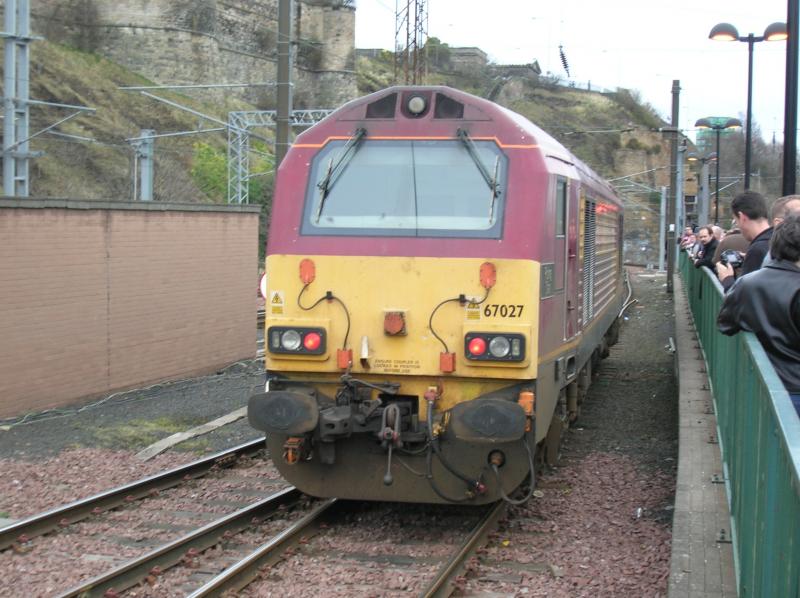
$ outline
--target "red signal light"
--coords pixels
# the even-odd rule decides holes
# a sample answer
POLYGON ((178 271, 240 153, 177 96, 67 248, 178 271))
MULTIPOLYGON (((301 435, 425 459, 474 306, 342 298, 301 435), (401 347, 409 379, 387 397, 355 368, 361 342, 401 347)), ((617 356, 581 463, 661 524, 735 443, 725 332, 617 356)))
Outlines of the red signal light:
POLYGON ((487 346, 486 342, 483 338, 477 337, 471 340, 468 345, 468 349, 471 354, 477 356, 483 355, 486 351, 487 346))
POLYGON ((307 351, 315 351, 320 347, 322 339, 319 333, 311 332, 306 334, 303 340, 303 345, 307 351))

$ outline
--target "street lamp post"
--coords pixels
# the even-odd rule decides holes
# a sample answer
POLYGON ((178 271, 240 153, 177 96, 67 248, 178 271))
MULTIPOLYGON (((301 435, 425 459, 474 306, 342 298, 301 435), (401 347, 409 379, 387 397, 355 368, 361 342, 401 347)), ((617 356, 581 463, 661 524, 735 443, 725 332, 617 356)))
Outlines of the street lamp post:
POLYGON ((776 22, 769 25, 765 30, 763 36, 756 36, 751 33, 746 36, 739 36, 738 31, 732 24, 722 22, 714 26, 709 34, 709 38, 716 41, 738 41, 748 43, 748 74, 747 97, 745 154, 745 175, 744 186, 745 190, 750 188, 751 159, 752 115, 752 88, 753 66, 753 49, 754 43, 765 41, 779 41, 786 40, 788 36, 786 24, 782 22, 776 22))
POLYGON ((704 157, 700 157, 692 151, 687 156, 688 162, 701 162, 701 169, 698 180, 699 182, 699 195, 696 213, 698 220, 698 224, 703 224, 708 222, 709 212, 709 164, 717 159, 717 152, 712 152, 704 157))
POLYGON ((731 118, 726 119, 709 117, 699 119, 695 123, 695 127, 703 129, 711 129, 715 131, 716 135, 716 166, 714 208, 714 224, 719 224, 719 191, 720 169, 720 135, 722 130, 732 128, 741 127, 742 123, 739 119, 731 118))

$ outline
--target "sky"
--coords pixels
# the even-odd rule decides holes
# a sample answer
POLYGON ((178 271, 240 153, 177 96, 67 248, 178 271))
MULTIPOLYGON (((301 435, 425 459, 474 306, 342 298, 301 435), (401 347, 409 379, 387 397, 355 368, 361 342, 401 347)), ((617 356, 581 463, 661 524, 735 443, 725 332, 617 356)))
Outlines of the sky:
MULTIPOLYGON (((720 21, 734 24, 740 36, 761 35, 771 22, 787 20, 787 0, 610 0, 559 0, 547 2, 532 0, 427 0, 429 37, 436 37, 451 46, 476 46, 485 51, 496 64, 521 64, 538 60, 543 72, 566 77, 558 52, 562 46, 573 82, 612 89, 622 87, 637 90, 642 100, 651 104, 668 123, 671 119, 672 81, 680 80, 679 126, 693 139, 696 119, 709 116, 745 117, 747 99, 748 43, 708 40, 710 29, 720 21)), ((752 121, 759 126, 766 141, 783 141, 786 42, 763 42, 754 44, 752 121)), ((356 48, 394 48, 395 31, 395 0, 356 0, 356 48)))

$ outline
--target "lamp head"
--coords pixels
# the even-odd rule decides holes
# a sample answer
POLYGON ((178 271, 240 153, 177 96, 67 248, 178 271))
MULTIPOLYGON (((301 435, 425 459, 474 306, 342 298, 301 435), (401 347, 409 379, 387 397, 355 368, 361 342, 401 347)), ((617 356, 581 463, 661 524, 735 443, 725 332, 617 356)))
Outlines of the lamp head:
POLYGON ((739 41, 739 35, 737 30, 732 24, 722 22, 724 23, 719 23, 713 27, 709 34, 709 38, 716 41, 739 41))
POLYGON ((767 27, 764 32, 764 39, 767 41, 783 41, 788 39, 788 32, 786 24, 782 22, 774 22, 767 27))
POLYGON ((698 119, 695 123, 695 127, 702 129, 712 128, 712 126, 711 122, 709 118, 700 118, 702 119, 698 119))
POLYGON ((734 128, 742 127, 742 123, 739 119, 733 118, 729 118, 722 126, 723 129, 734 128))

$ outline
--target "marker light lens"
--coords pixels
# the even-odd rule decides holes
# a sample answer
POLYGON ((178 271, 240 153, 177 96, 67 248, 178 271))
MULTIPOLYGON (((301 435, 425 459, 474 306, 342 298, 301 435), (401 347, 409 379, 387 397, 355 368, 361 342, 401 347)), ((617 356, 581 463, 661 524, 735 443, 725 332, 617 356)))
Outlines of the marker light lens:
POLYGON ((320 347, 321 343, 321 336, 315 332, 311 332, 306 334, 303 340, 303 345, 307 351, 315 351, 320 347))
POLYGON ((507 356, 511 349, 509 340, 503 336, 497 336, 492 338, 489 344, 489 351, 492 356, 499 358, 507 356))
POLYGON ((484 354, 486 350, 486 341, 482 338, 474 338, 469 342, 468 347, 469 352, 473 355, 479 356, 484 354))
POLYGON ((282 334, 281 339, 281 345, 284 350, 294 351, 300 348, 301 342, 301 336, 297 331, 293 330, 287 330, 282 334))
POLYGON ((267 278, 265 273, 261 277, 259 284, 259 290, 262 297, 262 298, 266 299, 267 293, 267 278))

